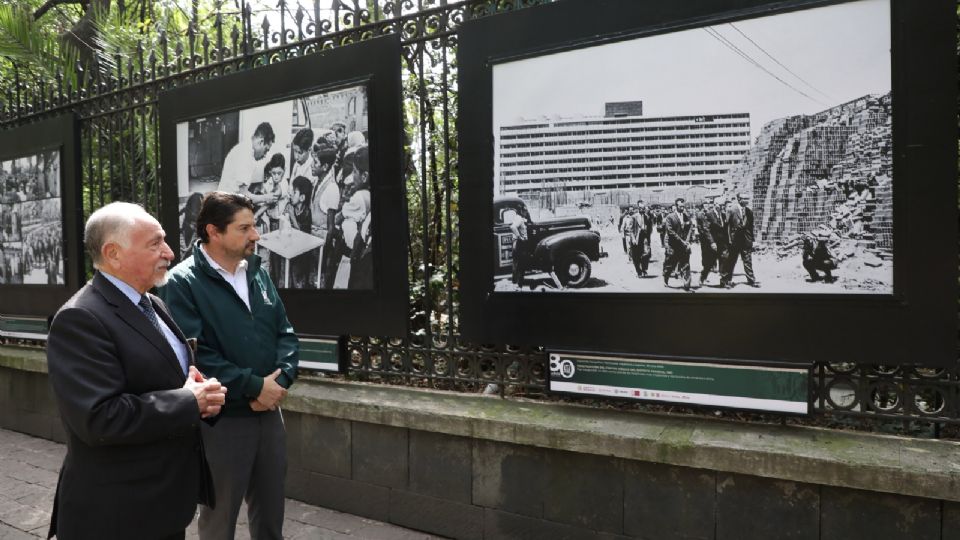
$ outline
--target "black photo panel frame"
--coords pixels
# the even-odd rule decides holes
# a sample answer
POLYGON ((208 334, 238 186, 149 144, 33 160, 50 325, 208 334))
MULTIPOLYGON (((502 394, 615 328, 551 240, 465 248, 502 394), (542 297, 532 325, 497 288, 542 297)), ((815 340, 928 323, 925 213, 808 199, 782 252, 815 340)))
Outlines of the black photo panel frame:
MULTIPOLYGON (((562 0, 555 3, 469 21, 462 26, 459 45, 460 90, 461 330, 465 339, 615 353, 805 363, 817 361, 944 366, 956 362, 957 242, 956 46, 954 4, 945 0, 922 2, 889 0, 890 81, 892 140, 892 251, 897 254, 892 270, 892 285, 873 294, 806 294, 748 289, 742 279, 735 290, 715 291, 703 288, 692 294, 674 287, 656 292, 619 293, 560 290, 545 278, 535 287, 495 287, 500 252, 510 254, 511 244, 491 232, 494 216, 496 138, 494 120, 498 99, 546 101, 565 88, 554 80, 549 91, 523 96, 523 87, 536 86, 546 75, 529 71, 509 81, 503 98, 496 94, 494 69, 516 62, 549 57, 562 59, 558 69, 583 78, 589 66, 576 63, 580 53, 601 46, 672 36, 717 25, 741 26, 765 16, 797 17, 816 9, 853 5, 852 0, 741 0, 676 2, 671 0, 562 0)), ((632 58, 626 55, 611 60, 610 70, 630 70, 632 58)), ((717 89, 707 84, 697 89, 707 110, 717 89)), ((633 99, 629 88, 620 88, 619 99, 606 99, 597 81, 597 94, 610 103, 633 99)), ((558 120, 540 112, 530 113, 552 128, 552 121, 578 121, 569 117, 558 120)), ((663 284, 659 264, 651 265, 651 283, 663 284)), ((668 67, 648 77, 672 77, 668 67)), ((859 30, 858 22, 847 26, 854 38, 859 30)), ((614 103, 607 116, 624 112, 614 103)), ((607 226, 594 220, 589 229, 607 226)), ((678 96, 691 89, 676 87, 678 96)), ((689 124, 699 121, 692 110, 689 124)), ((657 116, 652 110, 634 113, 657 116)), ((521 197, 505 197, 507 204, 521 197)))
POLYGON ((71 113, 0 131, 0 178, 6 185, 0 192, 0 206, 3 219, 0 223, 0 244, 3 248, 3 277, 0 281, 0 314, 13 317, 49 319, 59 308, 83 283, 84 270, 79 145, 79 124, 71 113))
MULTIPOLYGON (((314 176, 314 189, 319 195, 323 178, 344 185, 330 174, 332 169, 343 170, 348 160, 368 162, 365 200, 358 203, 367 219, 361 226, 369 249, 363 253, 372 270, 363 281, 353 281, 343 262, 347 257, 332 266, 331 288, 320 287, 322 255, 314 258, 308 278, 297 282, 289 262, 294 256, 282 253, 276 282, 290 320, 298 333, 320 335, 358 334, 404 336, 407 329, 407 223, 402 168, 401 55, 399 36, 388 35, 172 89, 163 93, 159 100, 162 177, 162 222, 170 245, 183 259, 181 216, 186 215, 189 193, 214 191, 230 157, 226 150, 252 144, 253 128, 265 119, 280 119, 267 155, 250 154, 261 170, 268 158, 280 153, 286 177, 295 176, 298 165, 292 150, 295 131, 313 131, 315 143, 340 164, 314 176), (188 134, 212 118, 217 125, 203 133, 215 132, 218 140, 206 139, 195 145, 188 134), (206 188, 194 189, 194 173, 211 182, 206 188), (193 156, 194 145, 204 151, 208 164, 193 156)), ((301 235, 314 254, 320 252, 325 242, 316 228, 280 231, 277 216, 263 215, 264 222, 274 236, 312 231, 301 235)), ((362 218, 357 217, 352 238, 359 238, 362 218)), ((261 240, 259 251, 266 257, 272 255, 261 240)), ((348 217, 334 226, 342 227, 348 217)), ((284 248, 279 243, 275 256, 284 248)))

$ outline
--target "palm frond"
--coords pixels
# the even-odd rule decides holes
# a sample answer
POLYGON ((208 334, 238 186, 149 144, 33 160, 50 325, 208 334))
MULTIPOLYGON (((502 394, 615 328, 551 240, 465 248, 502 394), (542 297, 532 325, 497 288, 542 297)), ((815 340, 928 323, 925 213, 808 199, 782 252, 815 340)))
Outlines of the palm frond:
MULTIPOLYGON (((96 31, 92 42, 98 53, 98 62, 101 67, 101 72, 117 69, 117 57, 136 63, 133 55, 139 44, 147 51, 156 45, 157 33, 152 31, 157 22, 149 19, 140 21, 141 4, 149 0, 139 0, 128 4, 124 10, 96 4, 92 4, 91 21, 96 31)), ((163 9, 163 4, 153 7, 163 9)), ((135 66, 142 69, 146 66, 135 66)))
POLYGON ((30 11, 14 5, 0 4, 0 55, 25 68, 26 73, 52 81, 59 75, 63 77, 65 82, 75 83, 76 77, 75 67, 79 54, 75 47, 67 43, 63 43, 56 34, 52 34, 34 20, 30 11))

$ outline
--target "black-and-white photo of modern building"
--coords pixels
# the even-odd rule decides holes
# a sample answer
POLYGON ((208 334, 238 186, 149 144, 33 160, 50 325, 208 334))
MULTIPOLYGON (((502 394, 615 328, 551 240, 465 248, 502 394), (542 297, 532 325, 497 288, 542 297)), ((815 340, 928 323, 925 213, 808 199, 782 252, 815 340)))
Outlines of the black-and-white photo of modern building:
POLYGON ((256 250, 279 288, 300 289, 373 289, 373 283, 367 87, 359 85, 194 119, 177 124, 177 169, 180 222, 180 252, 189 257, 195 238, 195 225, 203 194, 216 190, 247 194, 257 207, 254 216, 260 237, 256 250))
POLYGON ((630 39, 501 63, 493 65, 494 216, 496 291, 546 291, 615 293, 730 293, 893 294, 893 227, 890 0, 859 0, 630 39))
POLYGON ((60 151, 52 149, 33 154, 0 161, 0 285, 64 285, 64 255, 62 220, 60 151))

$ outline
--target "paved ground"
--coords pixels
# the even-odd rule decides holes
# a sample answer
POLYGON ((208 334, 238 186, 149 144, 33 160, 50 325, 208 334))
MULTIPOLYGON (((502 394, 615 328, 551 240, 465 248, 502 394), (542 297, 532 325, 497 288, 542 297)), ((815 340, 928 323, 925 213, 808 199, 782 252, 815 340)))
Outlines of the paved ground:
MULTIPOLYGON (((45 538, 49 525, 50 513, 60 465, 66 450, 64 445, 14 432, 0 429, 0 540, 34 540, 39 537, 45 538)), ((287 499, 284 532, 286 538, 300 540, 423 540, 440 538, 434 536, 359 517, 330 510, 287 499)), ((245 509, 241 509, 241 524, 237 539, 250 540, 245 527, 245 509)), ((188 530, 187 539, 197 539, 195 521, 188 530)))

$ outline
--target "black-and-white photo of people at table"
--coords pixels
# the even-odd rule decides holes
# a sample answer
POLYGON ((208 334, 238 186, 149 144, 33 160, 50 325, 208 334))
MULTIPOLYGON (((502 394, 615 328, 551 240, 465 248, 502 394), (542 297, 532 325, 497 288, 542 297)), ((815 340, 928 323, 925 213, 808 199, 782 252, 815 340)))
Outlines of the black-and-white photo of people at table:
POLYGON ((27 156, 23 156, 0 162, 0 250, 0 284, 64 285, 63 262, 62 209, 60 195, 60 173, 59 150, 46 150, 27 156))
POLYGON ((178 187, 181 234, 180 253, 187 253, 195 238, 195 211, 190 204, 212 190, 246 194, 254 203, 258 232, 257 253, 280 289, 369 289, 373 287, 370 185, 368 139, 367 87, 356 86, 191 120, 177 124, 178 187))

